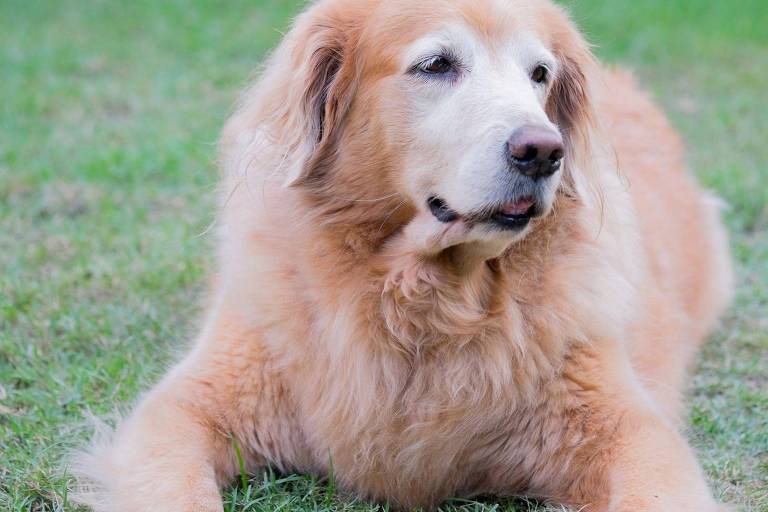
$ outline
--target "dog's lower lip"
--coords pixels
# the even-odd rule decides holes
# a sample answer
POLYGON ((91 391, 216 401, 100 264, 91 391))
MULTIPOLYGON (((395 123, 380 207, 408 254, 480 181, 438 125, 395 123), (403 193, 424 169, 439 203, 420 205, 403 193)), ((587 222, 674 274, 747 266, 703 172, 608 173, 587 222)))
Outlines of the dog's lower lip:
POLYGON ((532 216, 530 214, 508 215, 501 213, 496 213, 491 218, 495 223, 505 228, 519 229, 525 227, 530 221, 532 216))
POLYGON ((536 207, 535 201, 531 197, 526 197, 506 204, 491 216, 491 220, 504 228, 511 229, 521 229, 527 226, 533 216, 535 215, 536 207))

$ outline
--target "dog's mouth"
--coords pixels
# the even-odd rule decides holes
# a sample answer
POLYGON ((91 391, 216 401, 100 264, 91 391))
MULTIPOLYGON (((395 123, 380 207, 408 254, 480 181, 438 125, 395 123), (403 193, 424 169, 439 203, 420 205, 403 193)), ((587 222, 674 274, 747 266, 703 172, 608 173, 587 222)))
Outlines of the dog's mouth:
POLYGON ((501 208, 492 214, 490 220, 503 228, 512 229, 520 229, 525 227, 536 213, 536 202, 531 196, 526 196, 515 201, 504 204, 501 208))
MULTIPOLYGON (((473 223, 484 222, 491 223, 503 229, 514 230, 520 230, 526 227, 532 218, 537 215, 537 203, 532 196, 525 196, 503 204, 500 208, 481 214, 475 214, 466 218, 473 223)), ((428 205, 433 216, 441 222, 446 223, 458 220, 461 216, 450 208, 442 198, 432 196, 428 201, 428 205)))

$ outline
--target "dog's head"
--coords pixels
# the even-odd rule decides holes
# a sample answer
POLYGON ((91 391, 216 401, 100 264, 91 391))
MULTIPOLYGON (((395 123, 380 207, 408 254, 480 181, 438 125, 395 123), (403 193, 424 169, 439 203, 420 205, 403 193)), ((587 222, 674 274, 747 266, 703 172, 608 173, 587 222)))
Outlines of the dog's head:
POLYGON ((332 203, 329 213, 349 212, 378 221, 399 207, 401 212, 429 211, 445 223, 460 217, 473 225, 481 237, 511 241, 526 234, 533 219, 549 214, 559 189, 579 194, 580 158, 584 156, 591 113, 587 78, 592 59, 589 49, 563 11, 546 0, 323 0, 301 16, 271 62, 265 79, 272 91, 267 113, 278 144, 289 149, 283 176, 285 185, 299 187, 332 203))

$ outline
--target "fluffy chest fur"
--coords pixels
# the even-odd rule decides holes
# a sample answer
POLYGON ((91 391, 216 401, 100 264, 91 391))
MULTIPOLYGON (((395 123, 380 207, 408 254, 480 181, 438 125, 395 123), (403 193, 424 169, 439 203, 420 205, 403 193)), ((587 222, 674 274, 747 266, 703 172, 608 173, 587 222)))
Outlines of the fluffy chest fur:
MULTIPOLYGON (((517 487, 545 492, 547 481, 537 481, 537 475, 552 474, 552 465, 567 467, 575 454, 547 439, 570 439, 570 445, 588 442, 583 422, 563 421, 579 411, 579 379, 572 379, 574 353, 583 351, 586 341, 614 336, 627 323, 622 306, 632 299, 631 284, 606 259, 592 259, 611 231, 609 225, 601 239, 584 235, 580 228, 579 207, 563 203, 562 210, 575 220, 571 223, 555 217, 538 227, 540 236, 521 243, 516 250, 468 275, 458 275, 447 265, 438 265, 395 250, 384 250, 365 262, 351 265, 336 257, 332 264, 299 265, 290 269, 269 258, 264 237, 255 237, 261 256, 249 259, 249 267, 260 269, 257 279, 271 282, 264 296, 251 301, 273 365, 283 377, 298 410, 292 425, 306 439, 307 453, 285 465, 324 474, 331 460, 340 483, 375 498, 401 496, 405 505, 437 502, 458 492, 462 495, 497 491, 515 481, 517 487), (275 316, 283 299, 302 304, 306 315, 275 316), (594 296, 606 298, 596 310, 594 296), (276 294, 275 275, 280 276, 280 291, 276 294)), ((318 243, 304 257, 322 262, 322 254, 339 254, 318 243)))

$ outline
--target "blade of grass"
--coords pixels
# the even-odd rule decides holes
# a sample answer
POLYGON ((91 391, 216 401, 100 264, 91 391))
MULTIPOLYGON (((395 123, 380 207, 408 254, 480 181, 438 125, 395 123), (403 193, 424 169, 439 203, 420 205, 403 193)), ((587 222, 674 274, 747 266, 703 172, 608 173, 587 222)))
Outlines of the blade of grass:
POLYGON ((248 487, 248 479, 247 474, 245 470, 245 465, 244 460, 240 446, 237 440, 234 435, 230 434, 232 445, 237 459, 239 471, 240 481, 241 485, 244 489, 248 487))

